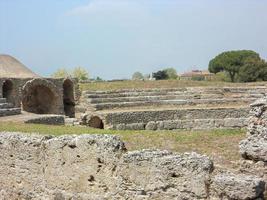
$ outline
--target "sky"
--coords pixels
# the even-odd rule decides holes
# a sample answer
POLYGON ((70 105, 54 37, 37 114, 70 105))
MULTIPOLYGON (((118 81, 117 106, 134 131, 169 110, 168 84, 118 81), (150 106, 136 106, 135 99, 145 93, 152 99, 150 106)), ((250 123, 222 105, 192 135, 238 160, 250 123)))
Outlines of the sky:
POLYGON ((173 67, 180 73, 196 69, 207 69, 209 61, 221 52, 230 50, 249 49, 258 52, 262 58, 267 60, 267 0, 0 0, 0 54, 10 54, 37 73, 44 76, 49 76, 59 68, 65 68, 69 70, 75 67, 80 66, 88 70, 91 78, 100 77, 104 79, 115 79, 130 78, 133 73, 137 71, 147 74, 168 67, 173 67))

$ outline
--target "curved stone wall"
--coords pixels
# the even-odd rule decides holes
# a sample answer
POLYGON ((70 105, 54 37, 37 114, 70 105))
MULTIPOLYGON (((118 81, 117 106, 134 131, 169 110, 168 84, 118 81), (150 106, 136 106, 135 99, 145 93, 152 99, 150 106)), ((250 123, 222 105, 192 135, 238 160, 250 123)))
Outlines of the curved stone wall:
POLYGON ((105 128, 108 128, 122 130, 162 130, 185 129, 189 130, 194 129, 205 129, 228 128, 244 128, 247 124, 247 117, 249 112, 249 108, 212 108, 204 109, 196 108, 196 109, 162 110, 154 111, 116 112, 104 114, 104 118, 105 128))

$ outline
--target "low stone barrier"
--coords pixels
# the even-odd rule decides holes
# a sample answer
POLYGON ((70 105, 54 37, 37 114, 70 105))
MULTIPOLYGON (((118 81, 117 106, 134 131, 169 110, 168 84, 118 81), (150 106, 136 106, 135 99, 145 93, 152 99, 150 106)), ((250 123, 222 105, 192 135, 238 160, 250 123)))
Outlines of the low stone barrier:
POLYGON ((24 123, 40 124, 57 125, 64 125, 65 123, 65 116, 61 115, 51 115, 50 114, 46 115, 34 116, 33 118, 25 120, 24 123))
POLYGON ((0 199, 32 199, 36 200, 47 199, 78 199, 82 200, 111 199, 127 199, 131 200, 140 199, 184 199, 193 200, 198 199, 202 200, 211 199, 217 200, 224 199, 235 199, 239 200, 256 199, 258 200, 263 199, 264 182, 255 176, 214 174, 214 170, 213 162, 206 156, 193 153, 175 154, 167 151, 151 150, 147 150, 127 152, 123 143, 118 137, 109 135, 94 135, 64 136, 58 137, 34 135, 27 135, 20 133, 12 133, 2 132, 0 136, 0 199))
POLYGON ((194 130, 204 130, 219 129, 223 129, 244 128, 247 124, 247 118, 226 118, 222 119, 202 119, 182 120, 178 120, 156 121, 151 121, 147 123, 138 123, 124 124, 124 123, 111 126, 110 128, 116 130, 173 130, 177 129, 194 130))
POLYGON ((169 110, 147 111, 123 112, 119 112, 109 113, 101 117, 103 120, 106 128, 116 129, 123 130, 162 130, 185 129, 189 130, 194 129, 205 129, 228 128, 242 128, 246 126, 247 122, 247 117, 249 112, 249 108, 212 108, 208 109, 191 109, 169 110))

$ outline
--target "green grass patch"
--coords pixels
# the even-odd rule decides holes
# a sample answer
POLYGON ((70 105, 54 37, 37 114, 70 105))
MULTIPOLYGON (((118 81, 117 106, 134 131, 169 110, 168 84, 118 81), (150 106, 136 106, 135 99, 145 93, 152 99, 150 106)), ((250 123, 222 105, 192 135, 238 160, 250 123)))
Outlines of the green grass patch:
POLYGON ((126 81, 104 82, 81 83, 80 84, 80 89, 84 91, 87 90, 95 91, 96 90, 104 91, 109 90, 132 89, 141 89, 162 88, 173 88, 194 87, 222 87, 231 86, 229 87, 253 86, 258 85, 258 86, 266 84, 264 83, 266 82, 244 83, 234 83, 226 82, 204 81, 182 80, 169 80, 147 81, 137 81, 130 80, 126 81))

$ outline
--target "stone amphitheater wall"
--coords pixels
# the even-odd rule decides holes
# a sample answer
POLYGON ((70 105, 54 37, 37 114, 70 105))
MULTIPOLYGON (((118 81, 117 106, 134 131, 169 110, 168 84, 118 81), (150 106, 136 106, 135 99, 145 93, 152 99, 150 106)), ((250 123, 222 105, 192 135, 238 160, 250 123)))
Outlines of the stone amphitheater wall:
POLYGON ((116 129, 123 130, 145 130, 157 130, 188 129, 204 129, 227 128, 242 128, 246 125, 247 117, 249 112, 249 108, 212 108, 210 109, 191 109, 171 110, 149 111, 123 112, 117 112, 109 113, 102 117, 106 128, 116 129))

